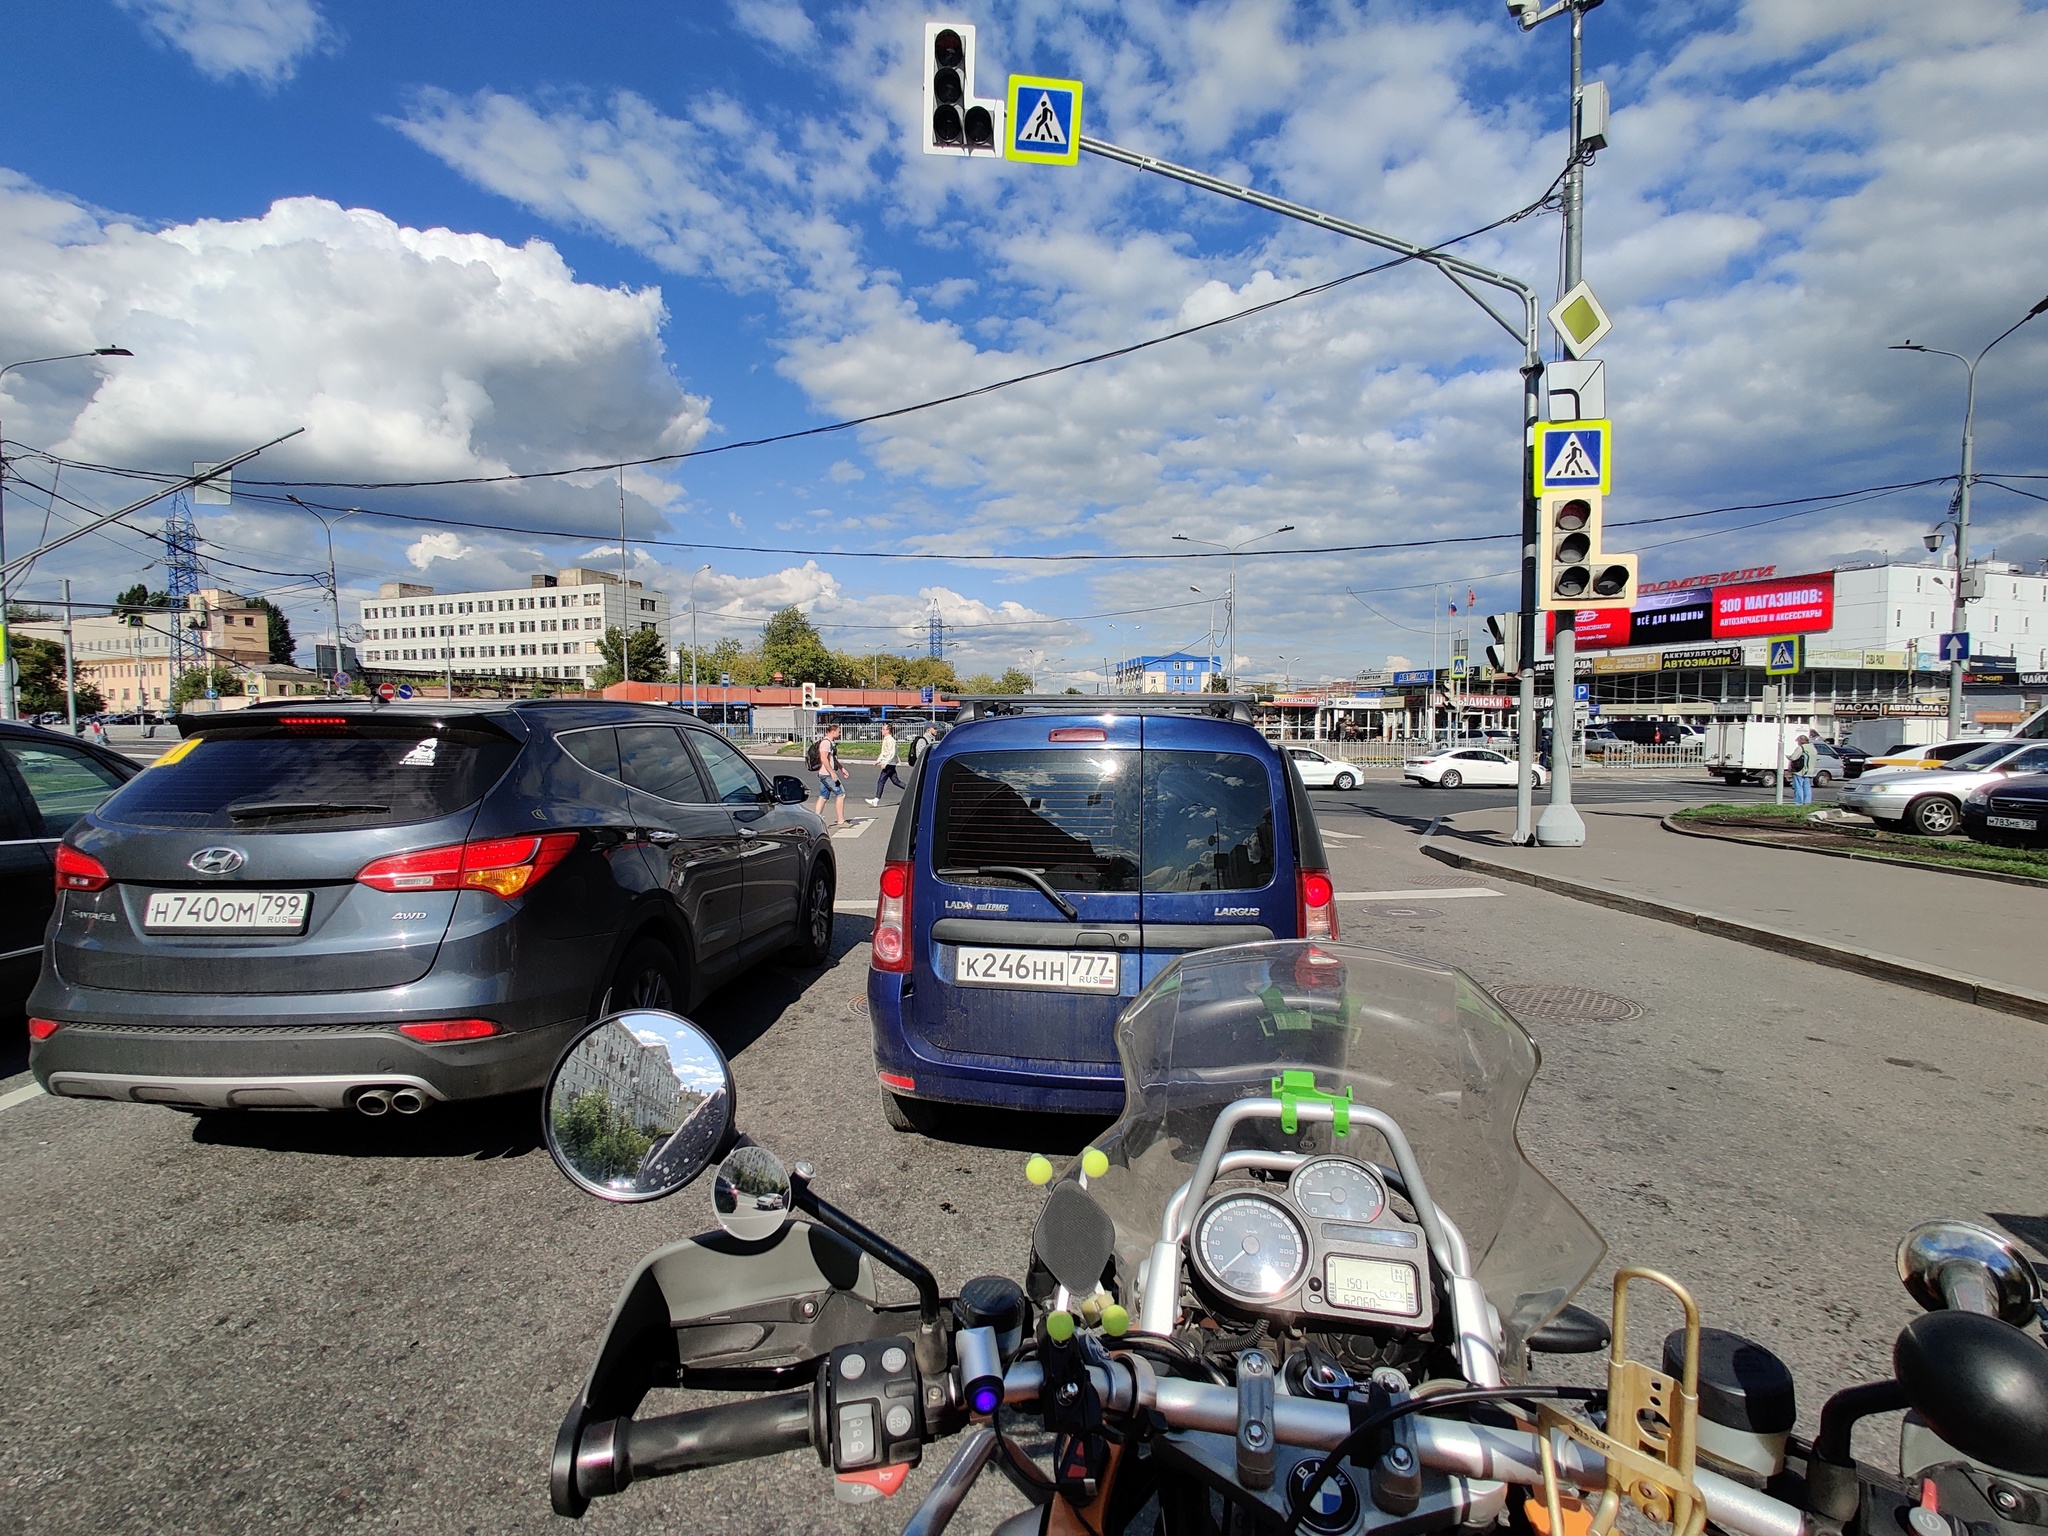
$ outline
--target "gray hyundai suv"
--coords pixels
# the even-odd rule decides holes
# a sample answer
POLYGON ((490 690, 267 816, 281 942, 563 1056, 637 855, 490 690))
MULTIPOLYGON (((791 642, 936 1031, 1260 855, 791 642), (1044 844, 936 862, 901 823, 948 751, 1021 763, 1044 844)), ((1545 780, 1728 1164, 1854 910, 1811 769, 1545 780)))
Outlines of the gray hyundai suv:
POLYGON ((836 872, 828 836, 797 778, 767 779, 722 735, 658 707, 571 701, 490 703, 298 701, 183 721, 184 740, 75 824, 54 853, 57 900, 30 1004, 31 1070, 50 1093, 216 1109, 279 1107, 415 1113, 432 1103, 540 1086, 569 1037, 608 1004, 685 1009, 748 965, 782 951, 813 965, 829 957, 836 872))

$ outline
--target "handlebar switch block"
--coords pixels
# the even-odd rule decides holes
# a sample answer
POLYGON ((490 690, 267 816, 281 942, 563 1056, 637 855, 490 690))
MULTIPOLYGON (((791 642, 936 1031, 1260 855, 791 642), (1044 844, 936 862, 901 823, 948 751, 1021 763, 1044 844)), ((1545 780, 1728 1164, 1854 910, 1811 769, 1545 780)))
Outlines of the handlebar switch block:
POLYGON ((831 1352, 820 1380, 818 1444, 835 1473, 859 1472, 882 1466, 915 1466, 920 1462, 924 1437, 923 1391, 912 1339, 893 1337, 842 1345, 831 1352))

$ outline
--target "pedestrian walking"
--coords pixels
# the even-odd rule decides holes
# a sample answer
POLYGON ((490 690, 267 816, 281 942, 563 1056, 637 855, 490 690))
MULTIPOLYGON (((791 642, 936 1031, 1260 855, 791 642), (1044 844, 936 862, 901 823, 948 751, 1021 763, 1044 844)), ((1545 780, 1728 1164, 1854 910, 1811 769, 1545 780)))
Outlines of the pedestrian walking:
POLYGON ((886 721, 883 725, 877 761, 878 772, 874 796, 866 800, 869 805, 877 807, 882 805, 885 786, 892 783, 901 791, 905 787, 897 772, 898 752, 898 743, 891 726, 886 721))
POLYGON ((849 774, 837 758, 837 746, 842 728, 836 723, 828 726, 821 737, 815 742, 807 760, 817 773, 819 781, 819 795, 813 810, 822 818, 828 801, 836 806, 837 827, 848 826, 845 810, 845 782, 849 774))
POLYGON ((1812 804, 1814 778, 1818 765, 1818 753, 1811 737, 1803 732, 1797 739, 1797 748, 1790 765, 1793 769, 1794 803, 1798 805, 1812 804))
POLYGON ((939 739, 939 733, 935 723, 926 727, 922 734, 914 738, 911 744, 909 760, 911 768, 915 771, 920 765, 923 758, 939 739))
POLYGON ((96 718, 89 721, 86 734, 89 741, 100 746, 106 745, 107 735, 104 722, 96 718))

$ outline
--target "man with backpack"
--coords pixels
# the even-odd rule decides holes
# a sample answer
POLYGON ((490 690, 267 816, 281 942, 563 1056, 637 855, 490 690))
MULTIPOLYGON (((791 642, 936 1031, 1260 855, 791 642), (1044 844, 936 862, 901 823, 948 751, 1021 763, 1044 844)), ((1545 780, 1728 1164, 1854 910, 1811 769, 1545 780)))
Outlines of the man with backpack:
POLYGON ((909 753, 909 762, 913 770, 919 767, 923 758, 939 739, 939 733, 935 723, 926 727, 923 733, 912 740, 909 753))
POLYGON ((836 805, 837 827, 848 826, 845 810, 845 782, 849 774, 838 762, 836 748, 841 729, 837 723, 828 726, 806 751, 805 766, 818 775, 820 790, 813 811, 822 818, 828 800, 836 805))

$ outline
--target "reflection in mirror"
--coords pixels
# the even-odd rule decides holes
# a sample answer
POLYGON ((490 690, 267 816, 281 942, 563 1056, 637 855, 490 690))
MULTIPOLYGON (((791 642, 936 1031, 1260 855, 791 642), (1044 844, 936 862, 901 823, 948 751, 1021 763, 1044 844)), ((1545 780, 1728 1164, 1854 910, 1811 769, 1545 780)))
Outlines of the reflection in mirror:
POLYGON ((731 1073, 718 1047, 697 1026, 674 1014, 658 1010, 635 1010, 614 1015, 591 1027, 563 1053, 549 1085, 544 1113, 549 1149, 558 1166, 580 1186, 613 1201, 656 1199, 688 1185, 709 1165, 729 1139, 734 1115, 731 1073))
POLYGON ((714 1210, 720 1226, 732 1236, 746 1240, 761 1240, 775 1235, 793 1208, 790 1178, 781 1160, 759 1145, 738 1147, 720 1165, 713 1189, 714 1210))

